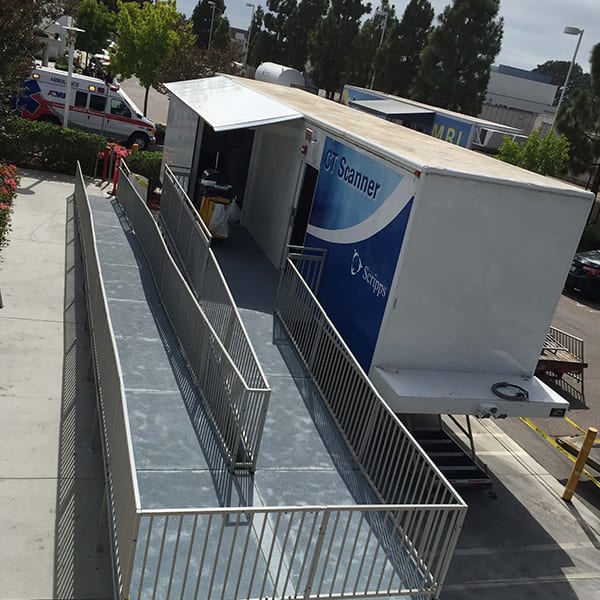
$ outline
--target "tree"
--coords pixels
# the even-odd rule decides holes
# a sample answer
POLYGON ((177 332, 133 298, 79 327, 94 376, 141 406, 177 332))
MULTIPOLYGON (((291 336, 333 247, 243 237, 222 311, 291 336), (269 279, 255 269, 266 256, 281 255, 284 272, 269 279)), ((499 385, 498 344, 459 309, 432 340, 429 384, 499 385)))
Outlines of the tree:
POLYGON ((393 17, 389 26, 389 32, 384 41, 380 61, 377 66, 375 85, 377 89, 402 96, 408 96, 420 68, 420 56, 427 43, 428 37, 431 31, 434 14, 434 10, 428 0, 410 0, 400 21, 393 17))
POLYGON ((297 7, 296 0, 267 0, 266 10, 260 7, 255 12, 251 29, 252 39, 250 43, 251 48, 248 59, 249 64, 257 66, 262 62, 267 61, 288 65, 288 47, 290 23, 290 19, 297 7))
POLYGON ((544 175, 556 176, 563 172, 569 158, 569 142, 564 135, 557 135, 553 132, 543 137, 537 129, 530 134, 525 144, 520 144, 508 136, 504 136, 504 141, 497 156, 498 159, 544 175))
POLYGON ((111 56, 111 64, 113 69, 124 77, 136 76, 146 90, 143 110, 146 115, 149 88, 158 86, 160 82, 158 75, 160 66, 164 61, 168 61, 176 50, 180 51, 195 42, 190 25, 184 24, 181 15, 177 12, 174 0, 166 0, 155 5, 147 2, 141 6, 132 2, 124 3, 119 1, 119 11, 116 24, 117 36, 116 50, 111 56))
POLYGON ((421 66, 413 88, 413 96, 417 99, 441 107, 477 116, 480 111, 489 80, 490 67, 501 48, 503 25, 503 19, 498 17, 500 0, 454 0, 438 18, 441 23, 431 32, 428 42, 421 55, 421 66))
POLYGON ((45 2, 38 0, 23 0, 19 2, 8 0, 0 0, 0 97, 3 101, 16 92, 31 70, 34 56, 39 50, 42 44, 41 40, 48 35, 43 30, 42 23, 46 22, 52 23, 62 12, 63 8, 59 2, 45 2))
POLYGON ((196 44, 190 44, 178 49, 158 67, 156 75, 159 82, 157 89, 162 93, 166 93, 166 88, 161 84, 171 82, 210 77, 218 73, 236 73, 236 68, 232 65, 238 57, 234 54, 238 51, 235 45, 231 44, 224 49, 212 48, 208 50, 200 50, 196 44))
POLYGON ((213 6, 211 6, 212 0, 201 0, 195 7, 191 17, 192 27, 192 31, 197 38, 196 42, 199 48, 208 48, 210 43, 211 48, 224 49, 230 44, 229 31, 229 21, 224 15, 226 6, 223 0, 214 0, 214 21, 213 18, 213 6), (212 37, 211 34, 211 22, 212 24, 212 37))
POLYGON ((342 76, 342 82, 354 85, 365 87, 369 87, 375 65, 376 55, 383 31, 384 17, 376 14, 370 18, 365 20, 355 38, 351 48, 348 51, 348 55, 342 76))
POLYGON ((370 10, 370 5, 363 5, 361 0, 331 0, 329 8, 325 18, 320 21, 309 37, 309 59, 311 63, 313 80, 317 86, 325 89, 328 98, 333 98, 335 92, 340 90, 343 74, 346 69, 348 58, 347 48, 352 47, 358 34, 360 20, 363 15, 370 10))
POLYGON ((308 41, 310 33, 312 32, 323 15, 325 14, 328 2, 327 0, 301 0, 289 17, 288 24, 287 65, 295 68, 301 71, 305 71, 305 66, 308 59, 308 41))
POLYGON ((595 96, 600 97, 600 44, 597 44, 593 47, 590 58, 591 68, 591 83, 592 91, 595 96))
POLYGON ((296 8, 296 0, 267 0, 267 6, 269 10, 264 17, 264 25, 271 38, 273 50, 272 60, 277 63, 281 63, 286 64, 288 55, 288 39, 289 20, 296 8))
POLYGON ((246 41, 247 53, 246 60, 247 64, 257 66, 262 62, 269 60, 273 52, 271 38, 264 27, 265 10, 259 5, 255 10, 249 30, 250 37, 246 41))
MULTIPOLYGON (((554 105, 557 105, 561 94, 562 90, 571 62, 569 61, 547 61, 531 71, 534 73, 538 73, 550 76, 552 85, 556 85, 557 89, 554 100, 554 105)), ((579 64, 575 63, 572 70, 563 102, 568 100, 576 91, 590 87, 590 75, 584 72, 579 64)))
POLYGON ((89 63, 89 58, 103 49, 107 47, 107 43, 110 37, 114 36, 115 24, 115 16, 108 8, 105 4, 96 0, 81 0, 76 15, 76 25, 84 31, 77 34, 77 45, 80 50, 84 50, 88 55, 86 63, 89 63))
POLYGON ((600 189, 600 43, 594 46, 591 55, 591 88, 581 89, 574 94, 569 102, 563 104, 561 110, 556 118, 556 129, 567 137, 571 145, 569 168, 574 173, 595 172, 591 189, 596 195, 600 189))

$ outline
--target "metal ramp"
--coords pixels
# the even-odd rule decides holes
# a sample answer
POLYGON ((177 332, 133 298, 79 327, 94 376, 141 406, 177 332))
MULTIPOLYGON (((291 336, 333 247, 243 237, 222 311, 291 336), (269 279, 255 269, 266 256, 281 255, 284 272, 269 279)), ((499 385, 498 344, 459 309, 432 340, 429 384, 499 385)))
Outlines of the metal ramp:
POLYGON ((341 348, 331 353, 338 341, 322 316, 306 302, 311 293, 290 264, 278 298, 277 319, 249 304, 240 311, 247 331, 256 343, 260 360, 273 388, 259 438, 253 435, 261 419, 264 391, 257 395, 232 357, 239 350, 227 327, 216 330, 217 306, 209 318, 187 283, 171 257, 154 220, 122 171, 117 202, 88 196, 80 171, 76 183, 76 211, 85 264, 88 309, 98 395, 99 418, 107 475, 107 504, 119 598, 196 598, 238 600, 254 598, 289 598, 438 597, 467 507, 359 374, 343 392, 350 403, 341 404, 332 392, 337 380, 325 381, 303 357, 306 337, 295 329, 319 323, 319 347, 341 363, 338 375, 351 374, 352 361, 341 348))

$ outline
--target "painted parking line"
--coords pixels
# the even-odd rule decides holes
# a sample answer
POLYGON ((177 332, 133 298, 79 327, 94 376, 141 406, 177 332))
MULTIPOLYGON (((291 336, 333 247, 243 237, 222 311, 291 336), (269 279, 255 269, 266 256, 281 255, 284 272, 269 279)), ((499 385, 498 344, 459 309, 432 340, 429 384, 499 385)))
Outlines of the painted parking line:
MULTIPOLYGON (((525 417, 520 417, 521 421, 529 427, 553 447, 564 455, 573 463, 575 463, 577 457, 573 455, 557 443, 558 442, 529 419, 525 417)), ((585 468, 581 472, 600 489, 600 481, 585 468)))

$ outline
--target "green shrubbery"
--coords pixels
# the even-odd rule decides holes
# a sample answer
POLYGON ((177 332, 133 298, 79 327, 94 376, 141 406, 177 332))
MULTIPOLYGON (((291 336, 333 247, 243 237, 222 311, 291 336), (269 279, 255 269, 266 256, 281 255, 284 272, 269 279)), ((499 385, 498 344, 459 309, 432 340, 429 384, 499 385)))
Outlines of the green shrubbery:
POLYGON ((165 136, 166 134, 166 125, 160 123, 156 123, 155 125, 156 129, 156 135, 155 133, 156 140, 156 144, 161 146, 164 145, 165 136))
POLYGON ((76 162, 79 161, 84 173, 92 175, 99 152, 105 147, 107 142, 104 137, 72 129, 66 129, 51 123, 32 121, 18 117, 9 116, 0 119, 0 159, 14 163, 21 167, 28 167, 73 175, 76 168, 76 162))
POLYGON ((126 163, 132 172, 142 175, 148 178, 149 192, 148 199, 150 199, 152 194, 157 187, 160 187, 160 171, 162 159, 162 152, 139 151, 135 151, 125 158, 126 163))
POLYGON ((536 130, 529 135, 525 144, 518 143, 508 136, 504 135, 504 141, 499 150, 497 158, 501 160, 544 175, 557 176, 565 169, 569 156, 569 142, 564 135, 557 135, 553 132, 541 137, 540 131, 536 130))

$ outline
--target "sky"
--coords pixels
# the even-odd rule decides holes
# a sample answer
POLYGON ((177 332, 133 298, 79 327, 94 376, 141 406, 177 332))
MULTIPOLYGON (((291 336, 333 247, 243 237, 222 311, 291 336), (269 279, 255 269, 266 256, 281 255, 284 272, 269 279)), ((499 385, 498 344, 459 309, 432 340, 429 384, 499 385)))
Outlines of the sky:
MULTIPOLYGON (((600 41, 600 0, 501 0, 500 14, 504 17, 504 33, 501 50, 494 64, 503 64, 530 70, 548 60, 572 60, 579 36, 563 34, 563 28, 567 26, 585 29, 576 60, 580 64, 584 71, 589 72, 589 57, 593 46, 600 41)), ((227 16, 232 27, 247 28, 250 23, 252 8, 247 6, 247 0, 225 0, 227 16)), ((177 0, 178 10, 190 17, 198 0, 177 0)), ((449 3, 449 0, 429 0, 438 16, 449 3)), ((397 15, 401 17, 408 0, 393 2, 397 15)), ((265 0, 252 0, 253 4, 266 6, 265 0)), ((374 11, 377 6, 377 0, 370 0, 374 11)))

